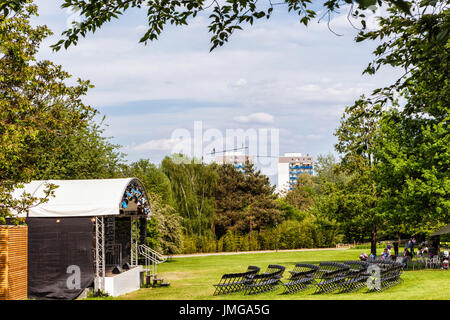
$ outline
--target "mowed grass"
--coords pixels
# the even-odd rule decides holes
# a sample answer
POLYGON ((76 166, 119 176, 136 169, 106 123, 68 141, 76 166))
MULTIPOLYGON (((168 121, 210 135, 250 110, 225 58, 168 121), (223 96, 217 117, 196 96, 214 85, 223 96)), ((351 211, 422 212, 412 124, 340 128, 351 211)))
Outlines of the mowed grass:
POLYGON ((213 285, 217 283, 224 273, 244 272, 250 264, 259 266, 263 272, 269 264, 280 264, 286 267, 285 277, 281 280, 286 280, 289 274, 288 270, 292 270, 295 264, 299 262, 316 263, 323 261, 336 261, 357 260, 362 250, 348 249, 344 250, 309 251, 297 252, 275 252, 228 255, 175 258, 171 261, 158 265, 158 276, 170 282, 170 287, 152 288, 146 288, 113 299, 152 300, 224 300, 239 299, 250 300, 255 299, 262 300, 266 299, 273 300, 317 299, 378 300, 393 300, 404 299, 409 300, 450 299, 450 271, 433 270, 405 271, 402 275, 403 283, 381 292, 368 293, 365 288, 355 293, 341 294, 313 294, 314 289, 309 289, 294 294, 284 295, 282 287, 272 292, 255 295, 245 295, 241 293, 235 293, 227 295, 213 296, 214 290, 213 285))

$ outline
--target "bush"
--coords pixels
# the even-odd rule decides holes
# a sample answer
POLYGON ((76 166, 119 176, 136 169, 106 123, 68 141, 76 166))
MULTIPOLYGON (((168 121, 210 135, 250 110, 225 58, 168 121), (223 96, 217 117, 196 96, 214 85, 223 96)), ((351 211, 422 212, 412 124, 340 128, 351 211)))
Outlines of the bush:
POLYGON ((330 225, 323 226, 317 223, 311 218, 306 218, 301 221, 295 220, 286 220, 276 227, 262 229, 260 233, 253 232, 251 239, 249 234, 240 234, 228 230, 220 239, 216 240, 213 235, 205 235, 199 238, 195 238, 185 235, 183 242, 183 253, 229 252, 244 251, 268 250, 283 249, 295 249, 321 247, 334 247, 336 243, 342 242, 342 235, 338 235, 334 227, 330 225))
POLYGON ((196 242, 197 242, 196 239, 193 238, 187 235, 184 235, 183 238, 183 253, 196 253, 198 252, 196 242))
POLYGON ((217 250, 217 245, 215 237, 211 235, 205 235, 199 239, 198 247, 201 252, 204 253, 216 252, 217 250))
POLYGON ((223 237, 223 251, 228 252, 238 251, 238 247, 239 241, 232 231, 230 230, 229 229, 223 237))
POLYGON ((306 248, 310 248, 314 246, 312 227, 309 223, 304 221, 300 222, 293 220, 287 220, 282 223, 279 227, 278 234, 278 249, 289 249, 306 248))

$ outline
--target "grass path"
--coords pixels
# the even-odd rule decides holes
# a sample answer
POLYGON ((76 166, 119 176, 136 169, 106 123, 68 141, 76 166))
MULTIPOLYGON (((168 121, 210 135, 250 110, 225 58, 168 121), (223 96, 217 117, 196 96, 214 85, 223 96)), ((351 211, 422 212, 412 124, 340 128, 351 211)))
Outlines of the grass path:
POLYGON ((286 271, 291 270, 297 262, 317 263, 324 261, 334 261, 357 260, 362 250, 350 249, 340 250, 304 250, 300 251, 253 253, 226 255, 205 255, 192 257, 178 258, 174 257, 172 261, 162 264, 158 266, 158 275, 171 283, 170 287, 154 288, 146 288, 114 299, 151 300, 180 300, 184 299, 199 300, 225 300, 238 299, 251 300, 255 299, 260 300, 268 299, 272 300, 285 299, 293 300, 298 299, 316 300, 321 299, 376 300, 374 299, 392 300, 405 299, 409 300, 450 299, 450 271, 432 270, 410 271, 404 272, 402 276, 403 282, 399 285, 380 293, 367 293, 365 288, 356 293, 342 294, 330 294, 312 295, 312 289, 289 295, 279 294, 283 291, 281 288, 274 292, 248 296, 238 293, 222 296, 213 296, 214 289, 213 284, 218 282, 222 274, 226 273, 246 271, 248 265, 257 265, 263 270, 270 264, 280 264, 286 266, 286 271))

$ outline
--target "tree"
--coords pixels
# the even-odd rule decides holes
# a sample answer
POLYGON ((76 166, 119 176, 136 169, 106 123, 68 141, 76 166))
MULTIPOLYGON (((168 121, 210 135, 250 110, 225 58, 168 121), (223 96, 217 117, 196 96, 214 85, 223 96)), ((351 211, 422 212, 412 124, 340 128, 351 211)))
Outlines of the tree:
POLYGON ((147 159, 141 159, 136 162, 131 163, 130 165, 122 164, 120 166, 119 172, 116 174, 122 177, 137 177, 144 185, 148 194, 153 194, 159 196, 159 201, 165 204, 173 205, 174 202, 171 183, 169 179, 165 174, 162 169, 158 167, 147 159))
POLYGON ((261 173, 260 170, 256 170, 253 164, 247 162, 244 166, 242 172, 230 164, 225 164, 218 167, 219 180, 214 189, 214 197, 216 205, 216 215, 215 228, 216 234, 219 238, 229 230, 234 232, 247 233, 251 233, 257 229, 259 234, 264 226, 272 226, 281 221, 281 212, 279 211, 274 192, 274 187, 271 186, 269 178, 261 173))
POLYGON ((213 195, 214 196, 216 212, 214 223, 214 228, 217 238, 221 238, 228 230, 231 232, 240 231, 248 229, 249 223, 244 217, 249 213, 244 211, 250 205, 249 193, 246 187, 245 180, 245 176, 243 172, 236 169, 232 164, 222 164, 217 169, 219 183, 216 184, 213 195))
POLYGON ((334 200, 334 208, 332 216, 347 227, 352 226, 369 227, 371 236, 371 252, 376 254, 377 231, 383 220, 383 215, 379 208, 379 203, 381 196, 375 181, 375 175, 377 162, 374 158, 374 152, 379 147, 376 143, 381 109, 379 105, 368 105, 363 97, 352 106, 346 108, 339 127, 335 133, 338 138, 338 142, 335 147, 342 156, 340 167, 343 172, 349 177, 346 183, 340 184, 341 188, 332 190, 337 194, 332 196, 334 200))
POLYGON ((318 155, 314 163, 314 170, 317 174, 311 178, 319 187, 316 192, 320 192, 320 186, 324 181, 333 182, 337 182, 346 178, 344 174, 338 170, 339 166, 339 162, 333 154, 330 153, 326 155, 318 155))
POLYGON ((394 7, 390 7, 388 16, 380 19, 380 29, 373 31, 360 33, 356 41, 375 40, 383 40, 374 52, 375 58, 364 71, 369 74, 374 74, 383 64, 404 69, 404 75, 393 85, 375 90, 367 103, 372 104, 379 104, 385 109, 380 124, 377 148, 375 154, 378 163, 376 177, 377 183, 384 194, 382 204, 384 212, 390 216, 391 224, 397 233, 408 233, 427 232, 448 221, 450 209, 450 183, 449 176, 450 150, 449 110, 450 106, 448 64, 449 58, 450 16, 449 1, 423 1, 413 1, 411 7, 412 15, 405 15, 394 7))
POLYGON ((83 104, 81 98, 91 86, 89 82, 78 79, 78 85, 68 86, 65 81, 71 76, 62 70, 61 66, 56 65, 49 61, 39 61, 35 58, 40 44, 51 32, 46 26, 32 27, 29 19, 37 13, 37 8, 27 0, 17 11, 9 12, 3 8, 0 14, 0 197, 1 201, 0 214, 2 221, 8 216, 11 209, 26 211, 29 207, 47 200, 56 186, 49 184, 46 197, 39 199, 27 194, 21 199, 13 198, 12 191, 21 184, 34 179, 89 177, 106 174, 119 156, 115 151, 115 146, 109 144, 101 135, 102 129, 92 122, 96 112, 92 107, 83 104))
POLYGON ((302 211, 306 211, 311 208, 314 203, 314 198, 316 195, 315 187, 316 189, 316 184, 314 183, 311 175, 306 173, 298 176, 297 183, 295 187, 290 191, 286 194, 285 199, 287 202, 302 211))
POLYGON ((389 15, 379 19, 380 28, 374 31, 361 31, 355 41, 382 40, 374 52, 375 58, 366 69, 364 73, 373 74, 383 65, 402 68, 406 72, 393 85, 375 90, 369 98, 364 97, 356 102, 352 109, 345 110, 352 113, 337 131, 339 138, 337 150, 343 154, 342 167, 349 176, 349 182, 330 186, 322 204, 323 208, 339 214, 335 217, 345 226, 347 235, 365 232, 364 226, 371 226, 372 252, 374 252, 376 233, 380 226, 385 230, 394 231, 398 234, 425 232, 448 220, 450 187, 448 169, 450 161, 448 119, 449 115, 448 74, 449 48, 449 16, 448 1, 425 1, 411 1, 411 15, 405 14, 392 5, 388 10, 389 15))
POLYGON ((212 196, 214 186, 217 180, 217 175, 214 165, 207 165, 200 163, 194 159, 189 159, 181 155, 172 155, 174 156, 164 158, 161 164, 161 168, 170 181, 176 210, 183 218, 183 224, 186 233, 190 236, 196 236, 199 240, 203 235, 213 233, 214 205, 213 194, 212 196))
POLYGON ((40 149, 41 155, 39 160, 36 164, 36 172, 31 178, 37 180, 58 179, 97 179, 110 178, 114 176, 119 164, 123 159, 123 154, 118 151, 119 146, 111 143, 108 138, 103 136, 104 130, 101 124, 97 124, 94 120, 94 112, 89 117, 87 125, 79 128, 75 128, 74 132, 68 135, 64 135, 59 137, 45 136, 39 135, 39 141, 34 147, 36 152, 40 149), (49 153, 48 150, 57 150, 57 153, 49 153))
POLYGON ((307 217, 307 213, 303 211, 302 211, 293 205, 288 202, 285 198, 281 197, 277 199, 278 207, 282 214, 281 215, 282 220, 295 220, 300 222, 306 218, 307 217))
MULTIPOLYGON (((212 45, 211 50, 226 43, 236 30, 242 30, 244 25, 252 24, 259 19, 270 19, 276 8, 281 6, 294 14, 298 15, 300 23, 308 25, 309 21, 317 16, 317 12, 321 10, 326 11, 322 17, 328 17, 329 22, 332 13, 338 11, 343 5, 350 5, 349 15, 360 18, 365 29, 365 11, 375 5, 392 4, 405 12, 409 13, 409 5, 407 0, 330 0, 323 2, 322 8, 309 0, 291 0, 274 3, 269 1, 262 3, 255 0, 244 0, 240 1, 228 0, 224 2, 197 0, 164 0, 160 1, 126 0, 103 1, 85 0, 64 0, 62 8, 70 8, 78 10, 85 19, 80 23, 76 23, 62 34, 63 38, 52 47, 58 51, 63 45, 66 49, 71 45, 76 45, 80 36, 84 37, 89 33, 94 32, 113 19, 117 19, 129 9, 134 8, 146 10, 148 27, 140 42, 146 43, 158 38, 168 24, 179 26, 187 25, 189 21, 202 14, 209 14, 209 22, 208 30, 212 35, 210 40, 212 45)), ((7 10, 11 7, 16 7, 27 0, 14 0, 7 4, 0 5, 0 10, 7 10)))
POLYGON ((182 218, 175 210, 172 206, 164 202, 157 194, 150 194, 149 199, 152 211, 152 216, 150 221, 148 224, 147 242, 152 247, 165 253, 166 254, 175 254, 180 253, 183 246, 183 237, 182 218))

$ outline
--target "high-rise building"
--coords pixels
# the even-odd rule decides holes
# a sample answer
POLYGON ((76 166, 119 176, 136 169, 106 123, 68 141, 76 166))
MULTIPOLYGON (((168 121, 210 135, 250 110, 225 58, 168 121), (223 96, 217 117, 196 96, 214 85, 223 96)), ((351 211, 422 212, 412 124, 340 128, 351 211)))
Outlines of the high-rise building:
POLYGON ((279 157, 278 164, 278 177, 277 192, 281 193, 286 192, 293 189, 297 183, 298 179, 298 175, 304 173, 313 174, 313 157, 308 155, 304 156, 300 153, 285 153, 284 156, 279 157))
POLYGON ((225 154, 220 156, 216 156, 215 161, 216 163, 221 164, 232 164, 238 169, 242 171, 244 166, 247 161, 250 163, 254 164, 254 158, 253 156, 245 155, 244 153, 240 152, 226 152, 225 154))

